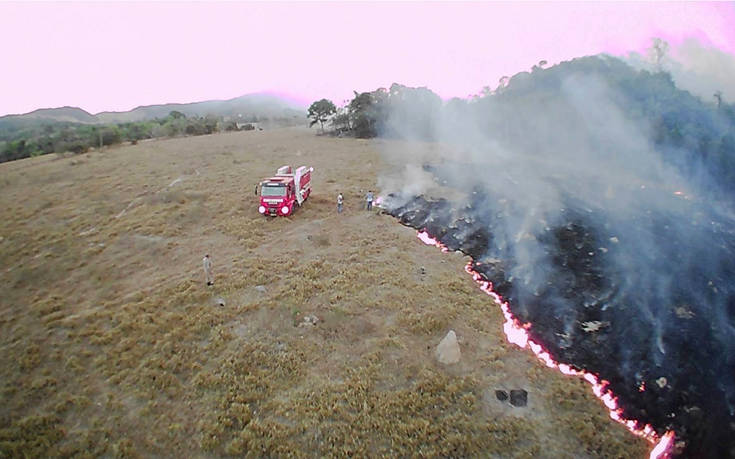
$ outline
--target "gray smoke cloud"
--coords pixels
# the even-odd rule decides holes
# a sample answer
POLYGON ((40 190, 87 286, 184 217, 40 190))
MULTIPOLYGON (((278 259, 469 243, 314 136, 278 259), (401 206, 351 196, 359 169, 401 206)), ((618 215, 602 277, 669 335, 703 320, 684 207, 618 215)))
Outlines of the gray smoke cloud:
POLYGON ((731 103, 735 101, 735 57, 717 49, 703 46, 693 38, 684 42, 678 49, 676 59, 672 62, 671 71, 674 80, 679 87, 688 90, 704 99, 712 99, 714 92, 721 91, 725 100, 731 103))
MULTIPOLYGON (((535 291, 548 281, 545 247, 541 244, 517 244, 519 240, 534 241, 549 229, 566 223, 564 210, 572 204, 585 212, 594 210, 607 215, 608 238, 615 238, 636 253, 645 253, 654 245, 645 239, 648 229, 628 225, 635 215, 657 209, 671 214, 684 211, 670 205, 673 199, 691 198, 697 194, 689 188, 688 181, 663 161, 652 145, 648 126, 629 120, 614 100, 621 99, 601 79, 590 75, 575 74, 564 78, 556 101, 552 105, 542 101, 526 101, 515 107, 505 106, 483 107, 481 102, 475 102, 473 117, 456 118, 452 113, 445 113, 436 120, 439 144, 445 146, 439 176, 453 188, 468 191, 479 188, 494 201, 487 206, 504 211, 504 224, 496 229, 494 243, 499 251, 510 250, 517 263, 511 274, 527 283, 529 289, 535 291), (500 132, 482 128, 488 125, 500 126, 500 132)), ((381 182, 383 189, 408 197, 427 192, 436 184, 419 166, 438 157, 437 151, 411 149, 406 151, 402 145, 397 151, 385 151, 390 158, 402 157, 406 164, 399 180, 381 182)), ((409 137, 420 128, 407 123, 408 116, 388 121, 392 129, 409 137)), ((458 208, 467 203, 457 202, 458 208)))
MULTIPOLYGON (((661 68, 671 74, 673 80, 679 88, 686 90, 708 102, 715 102, 714 93, 721 92, 724 101, 731 103, 735 102, 735 56, 715 48, 706 46, 693 38, 689 38, 676 47, 667 51, 663 56, 660 63, 661 68)), ((638 53, 631 53, 625 61, 636 68, 655 71, 656 63, 650 52, 645 56, 638 53)))
MULTIPOLYGON (((600 314, 617 314, 607 308, 619 308, 628 320, 614 332, 630 341, 619 346, 617 358, 633 386, 642 376, 638 360, 642 352, 661 374, 673 374, 687 356, 682 338, 682 322, 695 317, 705 324, 706 341, 720 351, 728 368, 735 364, 734 265, 722 259, 732 259, 735 222, 730 203, 720 201, 710 192, 717 187, 696 164, 683 170, 655 146, 653 125, 630 110, 629 96, 610 84, 609 80, 579 62, 572 71, 540 70, 534 72, 554 72, 553 77, 540 79, 527 72, 514 76, 506 88, 499 88, 494 96, 471 101, 450 101, 428 121, 435 142, 396 141, 384 143, 383 154, 392 167, 378 182, 384 195, 393 194, 391 206, 399 206, 417 195, 448 199, 457 213, 471 212, 493 235, 484 259, 514 260, 507 264, 509 279, 514 283, 516 303, 510 306, 523 314, 543 297, 546 307, 564 324, 559 332, 574 342, 574 336, 584 334, 580 321, 593 308, 601 308, 600 314), (567 261, 552 247, 559 228, 569 228, 581 222, 590 232, 591 245, 585 255, 614 283, 585 301, 583 308, 557 287, 563 283, 578 291, 585 288, 565 272, 567 261)), ((385 131, 398 138, 413 139, 427 128, 426 112, 404 104, 389 115, 385 131)), ((724 374, 717 383, 732 417, 735 403, 733 374, 724 374)), ((623 64, 615 58, 599 57, 602 67, 608 66, 612 75, 623 64)))

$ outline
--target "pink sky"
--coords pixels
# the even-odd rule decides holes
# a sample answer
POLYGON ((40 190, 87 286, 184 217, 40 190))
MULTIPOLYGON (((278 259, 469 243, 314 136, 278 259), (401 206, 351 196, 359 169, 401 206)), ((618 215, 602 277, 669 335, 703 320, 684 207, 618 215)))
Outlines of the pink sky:
POLYGON ((130 2, 126 3, 0 3, 0 115, 27 112, 39 108, 72 105, 94 113, 107 110, 124 111, 142 105, 230 98, 262 90, 287 95, 306 104, 325 96, 338 104, 352 97, 352 90, 368 91, 396 82, 411 86, 426 86, 443 97, 466 97, 488 85, 494 87, 500 77, 526 70, 542 59, 552 64, 575 57, 603 52, 621 55, 646 48, 655 35, 676 44, 691 36, 708 45, 735 55, 735 3, 436 3, 335 2, 225 3, 130 2))

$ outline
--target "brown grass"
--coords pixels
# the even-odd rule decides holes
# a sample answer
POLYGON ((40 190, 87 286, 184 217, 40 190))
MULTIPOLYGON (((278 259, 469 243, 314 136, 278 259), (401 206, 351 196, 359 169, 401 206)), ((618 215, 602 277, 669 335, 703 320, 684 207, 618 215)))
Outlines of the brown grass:
POLYGON ((147 142, 70 157, 43 156, 1 165, 0 277, 0 457, 113 456, 412 456, 638 457, 648 446, 609 420, 604 408, 583 384, 545 368, 526 353, 507 345, 501 334, 501 313, 462 270, 467 259, 457 254, 444 254, 417 241, 414 232, 386 216, 360 210, 365 189, 374 188, 381 167, 380 142, 322 137, 302 128, 234 133, 147 142), (257 214, 253 188, 257 181, 287 163, 314 165, 314 195, 289 218, 265 219, 257 214), (434 361, 433 349, 450 328, 456 330, 464 354, 461 363, 447 368, 434 361), (495 389, 525 388, 529 393, 529 406, 517 409, 494 399, 495 389), (205 287, 200 261, 206 251, 213 256, 215 287, 205 287), (345 194, 345 213, 336 214, 336 193, 345 194), (300 326, 307 314, 319 318, 317 326, 300 326))

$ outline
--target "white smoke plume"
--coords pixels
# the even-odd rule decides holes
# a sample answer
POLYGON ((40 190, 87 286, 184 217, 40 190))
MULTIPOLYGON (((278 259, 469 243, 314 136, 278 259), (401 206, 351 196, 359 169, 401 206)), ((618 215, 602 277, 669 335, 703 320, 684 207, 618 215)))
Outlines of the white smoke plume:
MULTIPOLYGON (((677 86, 692 93, 707 102, 716 102, 715 94, 720 93, 724 102, 735 103, 735 56, 721 50, 701 44, 697 39, 690 38, 685 40, 678 46, 671 48, 662 56, 660 64, 661 69, 670 73, 677 86)), ((636 53, 631 53, 626 61, 637 68, 655 71, 656 64, 650 54, 646 56, 636 53)))
MULTIPOLYGON (((382 143, 393 173, 381 182, 383 194, 393 193, 400 204, 419 194, 450 199, 452 209, 471 209, 474 218, 483 223, 492 235, 486 258, 509 260, 507 276, 513 281, 515 303, 510 306, 522 313, 529 308, 543 308, 548 317, 564 325, 558 333, 582 335, 581 317, 597 307, 599 316, 626 318, 613 324, 619 362, 629 385, 636 385, 642 372, 657 371, 675 375, 683 368, 689 344, 682 342, 683 330, 701 329, 703 357, 714 349, 722 351, 720 363, 735 369, 735 263, 730 261, 735 254, 735 220, 730 202, 720 202, 712 176, 697 163, 683 165, 672 159, 678 150, 664 151, 656 144, 657 122, 635 112, 640 106, 629 99, 638 94, 650 104, 664 104, 663 93, 623 91, 618 76, 630 77, 632 70, 618 59, 599 56, 515 76, 492 96, 464 102, 454 100, 429 116, 421 108, 402 105, 398 116, 389 116, 384 130, 394 137, 413 139, 430 126, 434 142, 396 141, 382 143), (559 229, 583 226, 591 243, 579 257, 599 267, 610 284, 599 298, 586 298, 582 307, 577 301, 582 291, 595 289, 577 284, 586 278, 571 276, 573 260, 557 250, 559 229)), ((725 374, 715 382, 722 395, 716 407, 732 419, 735 408, 735 374, 725 374)), ((648 82, 669 84, 665 74, 647 74, 648 82)), ((705 72, 709 61, 702 58, 695 67, 705 72)), ((672 384, 691 384, 671 376, 672 384)), ((724 122, 715 113, 712 123, 724 122)), ((710 72, 713 82, 719 74, 710 72)))

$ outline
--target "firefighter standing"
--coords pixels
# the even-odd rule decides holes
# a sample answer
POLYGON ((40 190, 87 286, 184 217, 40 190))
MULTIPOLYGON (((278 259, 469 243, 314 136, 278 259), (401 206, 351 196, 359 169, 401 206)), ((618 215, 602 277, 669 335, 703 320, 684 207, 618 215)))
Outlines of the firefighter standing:
POLYGON ((373 198, 373 194, 371 190, 370 189, 366 195, 366 201, 367 209, 369 212, 372 208, 373 198))
POLYGON ((211 260, 208 253, 207 253, 203 259, 203 267, 204 269, 206 282, 208 286, 213 286, 212 265, 211 260))

